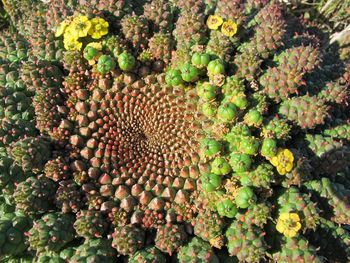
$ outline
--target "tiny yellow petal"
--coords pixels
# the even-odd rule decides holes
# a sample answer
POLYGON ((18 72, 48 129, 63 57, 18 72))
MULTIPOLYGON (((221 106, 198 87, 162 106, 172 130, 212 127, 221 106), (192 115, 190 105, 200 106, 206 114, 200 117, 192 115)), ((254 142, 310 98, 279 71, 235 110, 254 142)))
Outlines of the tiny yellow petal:
POLYGON ((68 26, 68 23, 66 21, 62 21, 57 29, 55 33, 55 37, 58 37, 64 34, 65 31, 68 26))
POLYGON ((64 35, 65 38, 70 37, 68 38, 73 38, 78 39, 78 37, 75 31, 74 25, 73 24, 69 24, 65 30, 64 35))
POLYGON ((289 218, 295 222, 299 222, 300 220, 300 218, 298 214, 296 213, 289 213, 289 218))
POLYGON ((289 172, 291 171, 293 167, 293 163, 287 163, 285 169, 288 173, 289 172))
POLYGON ((91 37, 95 39, 99 39, 103 36, 98 32, 94 32, 91 34, 90 32, 91 37))
POLYGON ((73 23, 83 23, 89 20, 87 16, 81 15, 79 15, 73 18, 73 23))
POLYGON ((102 35, 104 35, 108 34, 108 29, 106 28, 102 28, 100 31, 102 35))
POLYGON ((80 42, 75 39, 67 38, 65 36, 64 41, 64 46, 66 50, 72 50, 70 51, 77 50, 77 51, 81 50, 82 46, 82 42, 80 42))
POLYGON ((276 225, 276 229, 278 232, 283 233, 285 229, 283 223, 279 221, 278 221, 276 225))
POLYGON ((281 175, 285 175, 286 173, 286 169, 283 167, 279 165, 276 167, 279 174, 281 175))
POLYGON ((94 17, 96 18, 92 18, 91 21, 93 24, 98 24, 105 25, 107 28, 109 24, 108 23, 105 19, 98 17, 94 17))
POLYGON ((298 221, 293 229, 296 231, 299 231, 301 228, 301 223, 299 222, 298 221))
POLYGON ((278 219, 283 221, 284 220, 288 220, 289 218, 290 213, 282 213, 280 214, 278 219))
POLYGON ((86 45, 89 46, 90 46, 98 50, 102 50, 102 44, 99 42, 92 42, 86 45))
POLYGON ((292 230, 285 230, 283 234, 287 237, 290 238, 294 237, 297 233, 296 231, 292 230))
POLYGON ((294 161, 294 156, 292 152, 288 149, 285 149, 283 152, 284 156, 289 160, 292 162, 294 161))
POLYGON ((275 156, 271 158, 270 161, 271 164, 276 167, 277 165, 278 167, 278 158, 279 157, 275 156))

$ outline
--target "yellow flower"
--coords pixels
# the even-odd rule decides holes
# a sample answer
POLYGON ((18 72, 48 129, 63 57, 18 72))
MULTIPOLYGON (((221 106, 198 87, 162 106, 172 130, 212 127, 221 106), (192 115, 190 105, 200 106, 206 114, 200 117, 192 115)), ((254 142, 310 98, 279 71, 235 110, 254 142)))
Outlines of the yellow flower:
POLYGON ((231 20, 229 20, 227 21, 222 24, 221 31, 224 35, 230 37, 234 36, 237 32, 237 24, 231 20))
POLYGON ((78 36, 75 31, 75 28, 73 24, 71 22, 66 28, 64 32, 64 39, 74 39, 78 40, 79 37, 78 36))
POLYGON ((89 42, 91 43, 87 44, 87 46, 90 46, 96 49, 97 50, 102 50, 102 44, 99 42, 89 42))
POLYGON ((98 39, 107 34, 108 34, 108 29, 109 25, 107 21, 106 21, 102 18, 97 17, 92 19, 91 20, 91 27, 88 33, 90 34, 92 38, 97 39, 98 39))
POLYGON ((65 31, 69 24, 68 22, 64 20, 64 21, 61 22, 59 26, 56 30, 55 35, 55 37, 58 37, 64 34, 65 31))
POLYGON ((89 60, 88 63, 91 67, 92 66, 96 64, 96 61, 94 60, 89 60))
POLYGON ((74 16, 73 20, 69 26, 70 32, 72 35, 73 33, 76 38, 85 37, 87 36, 92 24, 88 18, 89 17, 80 15, 75 17, 74 16))
POLYGON ((292 170, 293 166, 294 158, 293 154, 290 150, 286 149, 280 149, 282 148, 278 149, 277 154, 273 157, 269 159, 272 165, 276 167, 277 170, 280 175, 284 175, 292 170))
POLYGON ((297 232, 301 229, 301 225, 299 215, 296 213, 281 213, 278 218, 276 226, 276 230, 281 233, 285 236, 289 238, 296 236, 297 232))
POLYGON ((66 50, 70 50, 73 51, 75 50, 80 51, 82 47, 82 42, 79 41, 75 38, 66 37, 66 34, 64 37, 64 46, 66 50))
POLYGON ((223 19, 220 16, 216 15, 210 15, 207 20, 207 24, 208 28, 214 30, 218 29, 219 26, 223 23, 223 19))

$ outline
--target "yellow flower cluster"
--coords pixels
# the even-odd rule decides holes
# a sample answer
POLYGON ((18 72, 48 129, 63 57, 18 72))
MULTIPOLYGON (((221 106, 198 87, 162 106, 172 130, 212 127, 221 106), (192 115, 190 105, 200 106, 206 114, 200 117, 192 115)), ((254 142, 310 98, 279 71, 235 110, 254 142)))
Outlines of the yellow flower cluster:
POLYGON ((293 166, 294 158, 293 153, 288 149, 280 149, 282 148, 278 149, 277 154, 273 157, 269 159, 272 165, 276 167, 277 170, 280 175, 284 175, 292 170, 293 166))
POLYGON ((289 238, 296 236, 298 232, 301 228, 300 218, 298 214, 296 213, 281 213, 278 218, 276 226, 276 230, 281 233, 285 236, 289 238))
POLYGON ((207 24, 208 28, 212 30, 217 30, 221 25, 221 32, 226 36, 230 37, 234 36, 237 32, 237 24, 231 20, 228 20, 224 22, 222 18, 220 16, 216 15, 210 15, 207 20, 207 24))
POLYGON ((104 35, 108 34, 108 29, 109 25, 108 22, 103 19, 98 17, 90 19, 89 20, 87 16, 80 15, 68 18, 61 23, 55 32, 55 36, 59 37, 63 35, 64 41, 64 46, 66 50, 81 50, 82 46, 82 42, 78 39, 90 36, 94 39, 99 39, 104 35))

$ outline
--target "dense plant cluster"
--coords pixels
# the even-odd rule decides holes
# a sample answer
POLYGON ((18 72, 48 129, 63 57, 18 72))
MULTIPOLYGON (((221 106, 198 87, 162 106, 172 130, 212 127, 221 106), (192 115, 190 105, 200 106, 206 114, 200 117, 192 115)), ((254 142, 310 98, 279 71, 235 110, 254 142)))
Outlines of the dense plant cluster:
POLYGON ((259 0, 103 0, 99 1, 71 0, 3 0, 4 7, 11 19, 12 28, 0 32, 0 262, 170 262, 330 262, 350 262, 350 177, 350 142, 349 105, 350 65, 339 57, 338 50, 320 45, 321 32, 292 15, 276 1, 259 0))

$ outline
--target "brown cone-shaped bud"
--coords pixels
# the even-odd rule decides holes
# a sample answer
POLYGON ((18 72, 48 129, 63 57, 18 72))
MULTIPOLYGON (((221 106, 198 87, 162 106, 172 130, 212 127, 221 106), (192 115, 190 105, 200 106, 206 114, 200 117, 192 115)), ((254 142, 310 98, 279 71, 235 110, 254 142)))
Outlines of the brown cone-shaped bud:
POLYGON ((91 136, 92 133, 90 128, 86 127, 83 127, 79 129, 79 134, 84 137, 88 137, 87 138, 91 136))
POLYGON ((161 196, 166 200, 171 201, 173 201, 176 195, 176 190, 174 188, 168 187, 166 187, 161 196))
POLYGON ((82 146, 84 141, 83 140, 79 135, 72 135, 69 140, 70 143, 74 146, 78 147, 82 146))
POLYGON ((148 203, 152 200, 153 196, 152 193, 147 191, 144 191, 140 194, 139 199, 140 204, 145 205, 150 204, 148 203))
POLYGON ((62 120, 59 126, 59 128, 67 130, 71 130, 73 126, 73 124, 69 121, 65 119, 63 120, 62 120))
POLYGON ((137 204, 137 202, 135 198, 131 196, 129 196, 125 198, 121 201, 120 206, 123 209, 128 212, 132 211, 137 204))
POLYGON ((113 196, 114 191, 114 187, 112 185, 108 184, 109 185, 102 185, 100 188, 100 192, 101 196, 106 196, 104 197, 113 196))
POLYGON ((176 194, 174 201, 175 203, 180 204, 188 203, 189 201, 189 193, 187 191, 183 190, 179 190, 176 194))
POLYGON ((76 94, 77 98, 80 100, 87 100, 89 97, 89 91, 85 89, 81 89, 77 90, 75 94, 76 94))
POLYGON ((138 225, 142 223, 142 220, 144 213, 143 211, 138 210, 134 212, 131 217, 130 222, 132 224, 136 224, 138 225))
POLYGON ((191 178, 195 179, 199 178, 200 173, 197 165, 193 165, 189 167, 189 173, 191 178))
POLYGON ((126 197, 129 196, 130 192, 129 194, 129 188, 127 186, 123 185, 119 185, 116 190, 115 193, 115 197, 120 200, 121 200, 126 197))
POLYGON ((85 159, 88 160, 92 158, 93 156, 93 151, 90 149, 86 147, 86 149, 85 147, 82 151, 81 149, 80 155, 85 159))
POLYGON ((183 187, 184 183, 184 179, 179 177, 177 178, 175 178, 173 183, 172 186, 176 189, 181 189, 183 187))
POLYGON ((143 190, 143 187, 142 186, 138 184, 134 184, 131 188, 131 194, 134 196, 139 196, 143 190))
POLYGON ((184 186, 184 190, 192 191, 196 190, 196 181, 194 179, 188 178, 185 181, 184 186))
POLYGON ((164 208, 165 204, 164 200, 162 198, 158 197, 154 198, 149 204, 149 208, 153 210, 158 211, 164 208))
POLYGON ((98 182, 103 185, 107 184, 111 184, 112 181, 110 175, 106 173, 104 173, 99 177, 98 182))
POLYGON ((93 179, 98 179, 101 174, 101 170, 98 168, 90 167, 88 171, 88 176, 93 179))
POLYGON ((90 159, 90 165, 95 168, 100 168, 101 166, 101 162, 99 158, 95 157, 94 157, 90 159))
POLYGON ((82 114, 86 114, 88 111, 88 105, 84 102, 80 102, 80 101, 76 103, 75 108, 76 109, 78 113, 82 114))
POLYGON ((71 165, 72 172, 73 171, 84 171, 86 168, 86 166, 84 162, 79 160, 74 161, 71 165))
POLYGON ((105 203, 104 201, 101 205, 100 211, 101 210, 103 212, 108 212, 112 210, 115 206, 115 202, 111 201, 106 201, 105 203))
POLYGON ((152 193, 153 191, 154 195, 159 196, 163 191, 164 190, 164 186, 160 184, 156 184, 152 189, 152 193))

